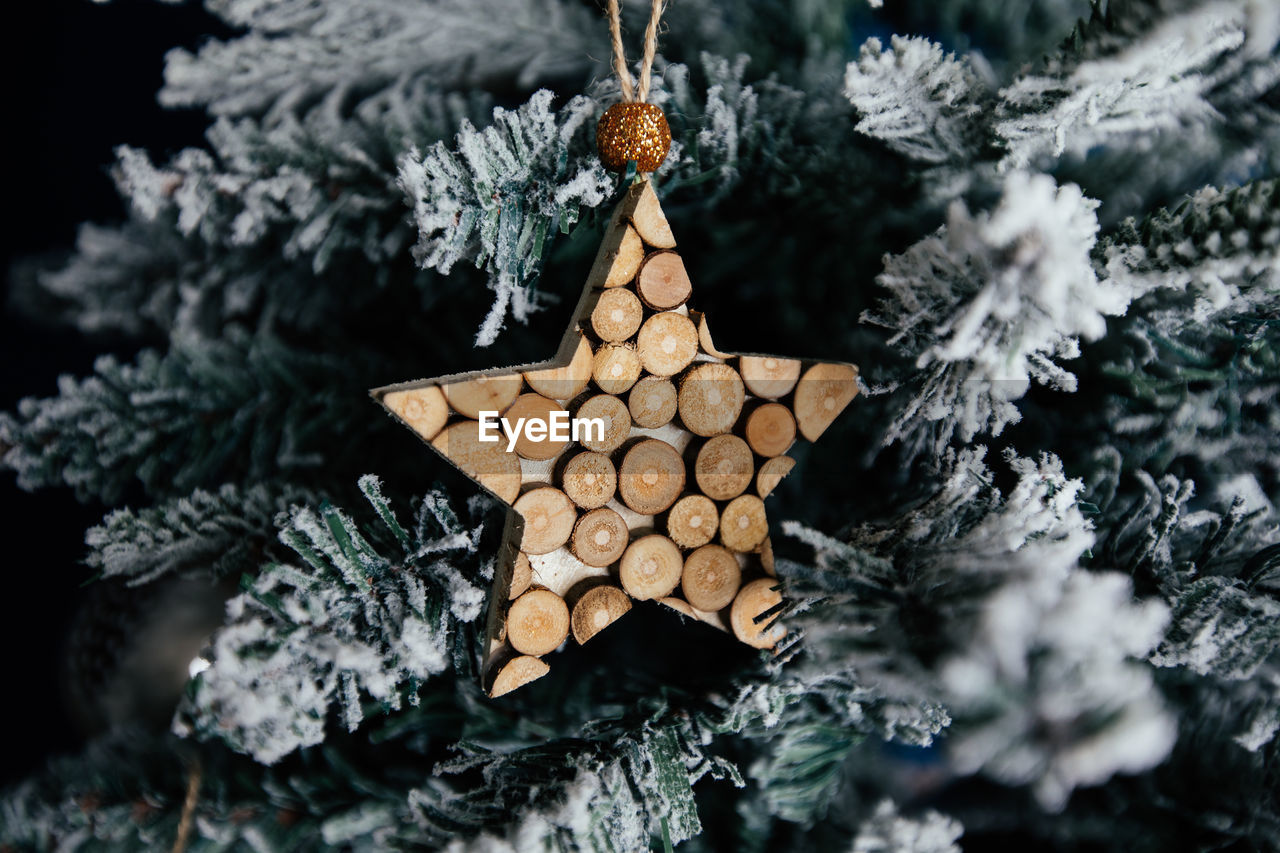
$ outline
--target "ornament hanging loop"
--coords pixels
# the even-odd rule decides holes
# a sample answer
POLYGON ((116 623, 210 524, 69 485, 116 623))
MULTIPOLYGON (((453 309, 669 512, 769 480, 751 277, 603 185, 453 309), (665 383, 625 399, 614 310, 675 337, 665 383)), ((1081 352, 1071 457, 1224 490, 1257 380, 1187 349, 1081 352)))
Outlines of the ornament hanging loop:
POLYGON ((613 55, 613 67, 618 78, 623 101, 608 108, 597 125, 597 149, 603 165, 611 171, 626 172, 630 163, 635 163, 637 171, 643 173, 653 172, 661 165, 670 147, 671 135, 668 123, 660 108, 647 102, 651 81, 652 64, 655 58, 658 26, 666 0, 651 0, 651 13, 646 32, 638 84, 634 89, 630 73, 627 68, 621 33, 619 0, 608 0, 608 13, 613 55))

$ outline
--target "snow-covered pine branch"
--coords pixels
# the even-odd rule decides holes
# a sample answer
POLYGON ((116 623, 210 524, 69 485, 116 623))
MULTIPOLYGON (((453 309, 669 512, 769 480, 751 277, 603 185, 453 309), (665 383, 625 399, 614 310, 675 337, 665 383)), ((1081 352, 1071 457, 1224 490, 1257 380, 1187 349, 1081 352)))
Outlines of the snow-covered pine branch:
POLYGON ((856 130, 882 141, 893 151, 926 164, 966 163, 975 159, 985 143, 987 110, 990 93, 965 60, 943 52, 941 47, 923 38, 894 36, 887 50, 878 38, 871 38, 862 45, 858 60, 849 64, 845 76, 845 94, 861 114, 856 130))
POLYGON ((1105 316, 1123 313, 1131 296, 1125 287, 1109 281, 1100 282, 1089 260, 1098 228, 1094 203, 1072 185, 1057 187, 1049 176, 1015 173, 1007 177, 1001 199, 992 212, 971 214, 963 203, 953 202, 944 227, 897 256, 887 256, 878 283, 891 292, 863 320, 894 332, 888 343, 915 366, 907 383, 914 389, 886 431, 885 443, 904 440, 915 446, 924 441, 920 434, 932 426, 935 455, 954 435, 965 443, 984 431, 996 435, 1020 417, 1013 402, 1026 394, 1032 380, 1067 392, 1075 389, 1075 377, 1057 362, 1078 355, 1078 339, 1096 339, 1106 331, 1105 316))
POLYGON ((568 74, 583 75, 597 46, 604 44, 597 19, 586 6, 551 0, 368 0, 358 3, 316 3, 311 0, 213 0, 209 9, 233 26, 248 32, 228 41, 209 41, 195 55, 181 48, 169 54, 160 100, 167 106, 200 106, 217 116, 265 115, 269 123, 336 90, 365 92, 418 76, 443 90, 506 81, 526 90, 568 74))
POLYGON ((350 404, 370 385, 369 360, 337 352, 323 355, 296 349, 271 336, 253 336, 233 328, 220 340, 178 342, 164 355, 144 350, 131 365, 106 355, 97 360, 94 376, 81 380, 62 376, 57 397, 21 400, 16 416, 0 413, 0 446, 7 447, 2 463, 17 474, 19 486, 29 490, 58 484, 72 487, 83 501, 93 497, 111 505, 137 480, 154 497, 179 495, 239 479, 252 483, 288 472, 299 477, 342 463, 330 443, 345 432, 349 439, 386 426, 350 404))
POLYGON ((202 737, 215 737, 269 765, 298 748, 322 742, 330 709, 340 707, 346 727, 352 731, 363 721, 366 696, 390 711, 418 701, 418 686, 453 665, 463 674, 475 670, 465 626, 480 619, 493 565, 477 556, 480 526, 470 527, 458 519, 442 495, 430 492, 423 500, 410 527, 401 527, 376 478, 367 475, 359 483, 382 524, 365 528, 338 509, 326 505, 317 510, 295 506, 279 538, 297 553, 300 564, 276 564, 265 569, 245 592, 228 602, 228 621, 212 638, 209 666, 196 678, 180 726, 202 737))
POLYGON ((860 827, 850 853, 960 853, 961 847, 956 843, 963 833, 963 828, 958 822, 933 810, 924 811, 917 817, 903 816, 892 800, 886 799, 879 803, 872 814, 860 827))
POLYGON ((194 572, 213 579, 235 577, 247 572, 253 573, 273 550, 276 516, 293 504, 318 503, 318 496, 294 487, 258 484, 246 487, 227 484, 215 491, 195 490, 189 495, 172 499, 136 511, 128 508, 113 511, 104 518, 102 524, 89 529, 84 536, 90 550, 84 561, 105 578, 120 577, 132 584, 146 583, 169 574, 194 572))
POLYGON ((465 120, 452 146, 439 143, 421 154, 415 147, 400 160, 400 185, 411 205, 419 237, 413 253, 420 265, 447 274, 458 261, 466 260, 487 271, 496 300, 475 339, 478 346, 493 344, 508 314, 522 322, 538 305, 527 286, 539 270, 548 239, 558 231, 566 232, 578 219, 581 208, 594 208, 605 201, 613 184, 594 152, 590 134, 597 110, 593 100, 577 96, 558 110, 552 110, 553 93, 542 89, 517 110, 494 109, 492 125, 481 131, 465 120))

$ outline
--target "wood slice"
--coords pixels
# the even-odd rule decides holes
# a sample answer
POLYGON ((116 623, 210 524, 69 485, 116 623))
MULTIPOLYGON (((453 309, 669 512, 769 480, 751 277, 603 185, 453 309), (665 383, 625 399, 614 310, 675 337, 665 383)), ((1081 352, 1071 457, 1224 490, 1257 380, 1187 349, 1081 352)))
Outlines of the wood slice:
POLYGON ((624 393, 633 386, 640 376, 641 368, 640 359, 634 347, 628 344, 604 344, 596 351, 593 361, 592 377, 599 388, 606 393, 615 395, 624 393))
POLYGON ((720 541, 728 548, 734 551, 749 552, 760 546, 768 535, 768 526, 763 501, 755 495, 741 495, 729 503, 721 513, 720 526, 720 541))
POLYGON ((619 572, 621 583, 629 595, 638 600, 646 600, 665 597, 673 591, 679 582, 683 567, 683 561, 679 548, 668 538, 659 534, 651 534, 631 542, 622 558, 619 572))
POLYGON ((648 376, 639 380, 629 393, 628 406, 633 421, 640 427, 654 429, 669 423, 677 412, 677 395, 675 387, 668 379, 655 376, 648 376))
POLYGON ((766 356, 742 356, 739 361, 739 368, 743 381, 750 393, 766 399, 777 399, 789 393, 796 385, 801 373, 802 365, 800 361, 766 356))
POLYGON ((583 514, 574 528, 571 540, 571 546, 575 556, 585 564, 595 567, 606 567, 617 561, 623 554, 629 542, 630 533, 626 523, 616 511, 607 507, 600 507, 583 514))
POLYGON ((672 251, 659 251, 648 254, 642 263, 636 279, 636 289, 640 298, 645 305, 656 311, 665 311, 678 307, 688 300, 692 292, 692 285, 682 260, 678 254, 672 251))
POLYGON ((749 582, 742 587, 733 601, 730 616, 732 630, 739 640, 753 647, 764 649, 773 648, 785 634, 785 629, 772 618, 767 618, 755 623, 756 617, 778 606, 782 600, 781 594, 774 588, 779 582, 772 578, 763 578, 749 582))
POLYGON ((627 208, 634 203, 625 198, 615 211, 610 225, 599 247, 588 276, 588 286, 593 287, 620 287, 632 281, 645 252, 645 248, 638 232, 621 217, 628 214, 627 208))
POLYGON ((768 497, 784 477, 788 475, 796 463, 793 458, 786 456, 776 456, 763 463, 758 472, 756 480, 757 493, 762 499, 768 497))
POLYGON ((620 288, 632 282, 644 258, 645 250, 641 237, 634 227, 626 224, 617 250, 602 286, 609 288, 620 288))
POLYGON ((410 390, 389 392, 383 396, 382 401, 390 410, 394 412, 422 437, 429 441, 435 438, 447 421, 449 414, 449 406, 441 389, 434 385, 410 390))
POLYGON ((675 239, 650 182, 646 180, 631 191, 634 204, 630 217, 635 229, 644 242, 653 247, 668 249, 675 247, 676 243, 675 239))
POLYGON ((618 483, 619 494, 626 506, 641 515, 652 515, 666 510, 677 500, 684 488, 686 474, 683 461, 679 453, 670 445, 658 439, 646 439, 637 443, 628 450, 619 468, 618 483))
POLYGON ((682 572, 681 588, 684 598, 696 609, 713 612, 720 610, 733 602, 741 584, 741 570, 737 558, 728 550, 718 545, 708 544, 698 548, 687 556, 682 572))
POLYGON ((521 374, 506 374, 502 375, 483 376, 470 380, 447 384, 443 388, 443 392, 450 406, 456 411, 469 418, 478 419, 482 411, 491 411, 504 412, 514 403, 520 392, 522 383, 521 374))
POLYGON ((606 584, 593 587, 585 593, 574 606, 571 619, 574 637, 579 644, 585 643, 627 613, 631 608, 630 599, 623 590, 615 586, 606 584))
POLYGON ((564 366, 531 371, 524 373, 525 379, 532 390, 548 398, 558 400, 568 400, 580 394, 590 381, 593 363, 593 353, 590 345, 586 338, 580 335, 571 360, 564 366))
POLYGON ((544 486, 527 491, 515 501, 514 507, 525 520, 520 550, 530 555, 540 555, 549 553, 564 545, 568 541, 577 518, 577 511, 570 499, 560 490, 549 486, 544 486))
POLYGON ((698 618, 692 607, 682 599, 673 596, 670 596, 659 599, 660 603, 690 618, 698 618))
MULTIPOLYGON (((503 416, 510 423, 513 430, 518 429, 518 419, 524 418, 526 422, 523 427, 519 427, 513 452, 524 458, 534 460, 548 460, 558 455, 571 443, 568 437, 560 440, 551 438, 554 430, 568 436, 570 429, 568 412, 553 400, 536 393, 527 393, 518 397, 503 416), (553 413, 562 413, 561 424, 557 426, 552 419, 553 413), (539 435, 543 437, 538 440, 534 439, 539 435)), ((505 449, 506 438, 504 433, 503 441, 505 449)))
POLYGON ((512 602, 508 611, 506 626, 508 643, 519 652, 528 655, 539 656, 555 650, 567 637, 570 624, 569 610, 563 598, 547 589, 536 588, 528 591, 512 602))
POLYGON ((719 523, 719 512, 714 502, 706 496, 697 494, 684 496, 674 504, 668 514, 667 521, 668 536, 682 548, 697 548, 710 542, 717 532, 719 523))
POLYGON ((771 577, 776 577, 775 560, 770 537, 767 537, 761 547, 759 556, 761 565, 764 571, 771 577))
POLYGON ((688 314, 697 327, 700 347, 704 353, 715 358, 724 359, 732 358, 731 354, 720 351, 713 342, 705 314, 701 312, 691 310, 688 314))
POLYGON ((574 455, 565 466, 562 476, 561 486, 566 495, 579 507, 589 510, 604 506, 616 494, 617 482, 617 473, 613 462, 604 454, 591 451, 586 451, 574 455))
POLYGON ((605 424, 604 438, 597 438, 595 433, 581 438, 580 443, 590 450, 602 453, 610 453, 622 445, 631 432, 631 423, 630 414, 626 404, 618 397, 607 394, 598 394, 585 401, 577 410, 576 417, 580 419, 601 419, 605 424))
POLYGON ((696 327, 685 315, 675 312, 663 312, 652 315, 641 327, 637 341, 642 368, 655 376, 665 377, 674 375, 682 370, 692 362, 698 351, 698 341, 696 327))
POLYGON ((704 363, 696 365, 687 372, 679 384, 678 409, 680 417, 686 428, 699 436, 710 436, 730 432, 742 409, 745 398, 743 383, 735 370, 726 364, 712 363, 704 363))
POLYGON ((718 435, 706 441, 697 453, 694 465, 695 480, 703 493, 714 500, 729 500, 743 493, 750 484, 755 475, 754 458, 748 445, 743 439, 733 435, 718 435))
POLYGON ((770 458, 778 456, 786 451, 794 443, 796 432, 796 422, 790 409, 778 403, 770 402, 754 408, 746 418, 743 430, 747 443, 753 451, 763 457, 770 458))
POLYGON ((516 454, 506 452, 504 442, 480 442, 479 437, 479 421, 465 420, 451 425, 438 434, 431 445, 463 471, 508 504, 513 503, 518 496, 521 484, 521 468, 519 458, 516 454))
POLYGON ((643 317, 643 308, 638 298, 629 289, 621 288, 606 291, 601 294, 591 313, 592 328, 600 339, 607 342, 620 342, 629 339, 640 327, 643 317))
POLYGON ((535 656, 519 655, 511 659, 501 666, 495 677, 488 695, 493 699, 504 695, 547 674, 550 666, 535 656))
POLYGON ((509 593, 509 599, 513 600, 525 592, 532 584, 532 567, 527 554, 518 551, 512 567, 512 578, 509 593))
POLYGON ((857 394, 857 368, 851 365, 831 363, 813 364, 803 375, 796 388, 793 404, 797 423, 802 435, 809 441, 815 441, 857 394))

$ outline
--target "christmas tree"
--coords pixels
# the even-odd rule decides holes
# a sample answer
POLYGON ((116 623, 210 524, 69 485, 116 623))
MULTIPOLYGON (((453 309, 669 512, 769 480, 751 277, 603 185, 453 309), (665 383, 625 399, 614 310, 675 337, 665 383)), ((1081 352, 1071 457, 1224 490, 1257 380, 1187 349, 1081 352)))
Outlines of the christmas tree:
MULTIPOLYGON (((130 210, 125 222, 84 225, 67 257, 14 276, 11 297, 32 319, 132 343, 0 417, 0 458, 23 490, 64 489, 114 508, 85 534, 85 576, 106 590, 100 610, 130 626, 128 646, 79 682, 76 703, 102 734, 0 797, 0 849, 697 850, 946 851, 1000 847, 1138 850, 1280 848, 1280 5, 1267 0, 1033 0, 672 2, 665 14, 649 100, 665 110, 674 142, 653 181, 723 347, 859 363, 863 393, 779 487, 772 535, 789 639, 785 654, 761 653, 648 604, 583 647, 565 650, 550 675, 495 701, 481 689, 480 648, 504 511, 375 407, 367 390, 399 379, 537 361, 553 355, 624 179, 605 172, 595 152, 595 120, 620 96, 601 7, 588 0, 206 0, 235 34, 168 54, 160 103, 206 111, 206 143, 163 158, 121 146, 112 175, 130 210)), ((623 33, 637 40, 650 10, 624 3, 623 33)))

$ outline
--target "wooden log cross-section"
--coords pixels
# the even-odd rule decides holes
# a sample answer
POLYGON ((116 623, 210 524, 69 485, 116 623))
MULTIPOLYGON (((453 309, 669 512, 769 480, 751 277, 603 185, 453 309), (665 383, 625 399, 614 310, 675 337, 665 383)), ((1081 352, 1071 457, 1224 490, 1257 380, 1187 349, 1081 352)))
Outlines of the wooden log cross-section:
POLYGON ((481 670, 489 696, 498 697, 535 682, 549 671, 548 657, 565 643, 587 643, 625 617, 637 601, 657 601, 674 613, 728 632, 755 648, 774 649, 787 633, 778 616, 785 611, 784 584, 775 574, 765 500, 805 455, 791 450, 797 442, 818 440, 858 393, 858 369, 850 364, 815 362, 758 353, 738 355, 716 348, 707 315, 693 308, 690 272, 652 186, 643 180, 629 187, 608 223, 570 327, 555 356, 548 361, 389 386, 372 392, 389 413, 511 509, 492 586, 481 670), (568 420, 590 424, 566 437, 549 426, 568 420), (499 440, 492 440, 494 417, 500 418, 499 440))

